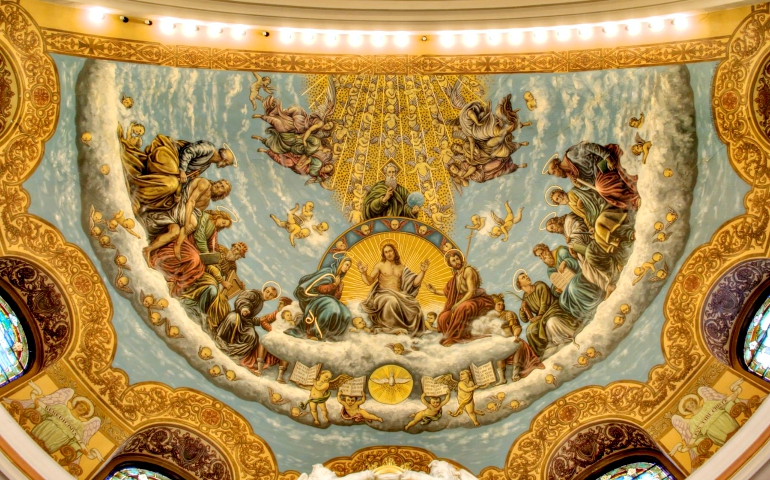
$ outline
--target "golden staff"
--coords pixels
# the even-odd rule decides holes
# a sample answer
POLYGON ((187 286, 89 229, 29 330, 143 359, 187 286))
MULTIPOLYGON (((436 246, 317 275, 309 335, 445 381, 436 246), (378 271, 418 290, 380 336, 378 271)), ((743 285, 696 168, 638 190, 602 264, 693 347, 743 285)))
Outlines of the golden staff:
POLYGON ((323 335, 321 330, 317 322, 317 320, 312 311, 309 311, 308 314, 305 319, 305 323, 309 325, 314 325, 319 335, 319 339, 323 339, 323 335))

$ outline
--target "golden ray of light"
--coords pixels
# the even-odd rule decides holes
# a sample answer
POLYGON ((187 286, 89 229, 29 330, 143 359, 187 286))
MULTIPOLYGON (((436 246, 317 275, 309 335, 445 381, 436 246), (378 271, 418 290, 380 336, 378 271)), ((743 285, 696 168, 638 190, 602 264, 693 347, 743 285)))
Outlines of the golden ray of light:
POLYGON ((453 275, 452 271, 445 263, 443 254, 437 247, 425 239, 416 235, 399 232, 386 232, 372 235, 354 245, 349 251, 356 264, 345 277, 341 302, 346 303, 364 301, 372 287, 365 284, 357 267, 359 261, 366 265, 370 273, 375 264, 381 261, 380 242, 386 239, 392 239, 396 241, 398 250, 403 264, 416 274, 420 271, 420 263, 425 259, 429 260, 430 264, 417 297, 418 302, 424 311, 441 311, 445 302, 445 298, 439 295, 435 295, 427 290, 426 286, 430 282, 440 293, 453 275))

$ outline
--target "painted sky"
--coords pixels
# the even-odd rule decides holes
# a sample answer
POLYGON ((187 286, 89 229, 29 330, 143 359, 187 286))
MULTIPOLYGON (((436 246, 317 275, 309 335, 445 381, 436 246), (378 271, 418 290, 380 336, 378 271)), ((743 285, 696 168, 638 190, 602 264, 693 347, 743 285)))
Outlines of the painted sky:
MULTIPOLYGON (((263 132, 265 123, 253 119, 247 91, 253 79, 250 73, 176 69, 118 63, 119 88, 136 101, 124 121, 139 121, 146 126, 145 144, 158 132, 189 140, 205 139, 218 143, 226 140, 240 157, 238 170, 208 171, 207 177, 223 176, 233 181, 233 194, 226 202, 244 219, 224 235, 224 242, 244 241, 251 247, 246 260, 239 263, 239 273, 246 283, 258 288, 264 281, 282 277, 289 288, 317 261, 329 242, 348 226, 336 206, 327 201, 329 193, 316 186, 303 186, 305 180, 268 160, 249 136, 263 132), (282 233, 269 222, 268 214, 284 212, 287 206, 310 199, 316 201, 316 218, 329 222, 330 230, 326 237, 313 236, 293 250, 282 233), (250 188, 249 179, 262 176, 265 189, 250 188)), ((118 335, 118 351, 113 365, 126 371, 133 382, 162 379, 173 387, 192 387, 217 397, 240 411, 277 454, 280 468, 308 471, 313 462, 349 453, 362 446, 391 443, 418 445, 459 462, 475 472, 488 465, 499 465, 513 440, 528 427, 533 415, 568 390, 625 379, 645 380, 652 365, 663 362, 660 346, 664 294, 659 295, 618 348, 605 361, 523 411, 491 427, 414 435, 378 432, 364 427, 310 429, 215 387, 172 352, 139 320, 128 302, 108 285, 115 307, 113 323, 118 335), (311 438, 315 449, 296 449, 296 441, 311 438)), ((542 202, 542 192, 550 182, 538 172, 544 159, 582 140, 631 146, 634 132, 625 126, 628 118, 637 115, 642 93, 652 88, 653 68, 561 74, 495 76, 487 78, 488 96, 495 103, 502 95, 513 93, 515 108, 522 108, 522 118, 533 122, 518 139, 529 141, 530 146, 517 152, 518 162, 527 162, 537 173, 520 171, 483 185, 471 185, 457 201, 459 226, 474 213, 501 212, 504 200, 525 203, 525 220, 514 227, 514 234, 507 245, 486 236, 476 240, 468 259, 483 272, 488 291, 508 290, 512 273, 520 266, 544 275, 544 266, 531 255, 531 245, 545 240, 550 246, 560 243, 555 236, 537 230, 537 224, 549 208, 542 202), (523 91, 531 91, 538 100, 539 110, 528 112, 522 102, 523 91), (515 195, 526 181, 528 194, 522 198, 515 195), (519 231, 531 232, 526 237, 515 234, 519 231)), ((33 199, 30 211, 55 224, 69 241, 89 248, 89 241, 80 224, 80 199, 74 124, 74 84, 83 59, 54 55, 61 79, 62 103, 57 134, 48 142, 43 162, 25 186, 33 199)), ((716 63, 689 65, 695 98, 700 163, 692 214, 692 230, 683 259, 694 248, 706 242, 721 223, 743 212, 742 198, 749 188, 733 174, 712 124, 709 99, 711 81, 716 63)), ((270 74, 284 105, 302 104, 303 79, 300 75, 270 74)))

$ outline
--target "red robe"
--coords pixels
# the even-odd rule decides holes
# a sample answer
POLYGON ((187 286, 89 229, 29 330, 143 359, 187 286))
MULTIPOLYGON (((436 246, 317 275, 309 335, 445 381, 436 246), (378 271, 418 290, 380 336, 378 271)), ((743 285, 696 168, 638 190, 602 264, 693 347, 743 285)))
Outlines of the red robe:
MULTIPOLYGON (((444 295, 447 299, 443 310, 438 318, 438 331, 442 333, 443 337, 440 342, 443 346, 449 346, 455 343, 470 341, 480 337, 470 336, 467 328, 471 321, 485 314, 494 308, 494 301, 484 290, 478 287, 480 282, 476 282, 477 287, 474 296, 458 305, 454 312, 450 310, 461 297, 456 288, 456 275, 445 285, 444 295)), ((472 268, 467 266, 463 268, 472 268)))
POLYGON ((184 290, 190 287, 202 276, 205 271, 205 267, 200 258, 199 252, 192 234, 184 239, 181 248, 181 260, 176 258, 174 252, 174 241, 168 244, 155 251, 151 256, 151 266, 161 271, 166 279, 170 284, 170 293, 174 296, 180 296, 184 290))

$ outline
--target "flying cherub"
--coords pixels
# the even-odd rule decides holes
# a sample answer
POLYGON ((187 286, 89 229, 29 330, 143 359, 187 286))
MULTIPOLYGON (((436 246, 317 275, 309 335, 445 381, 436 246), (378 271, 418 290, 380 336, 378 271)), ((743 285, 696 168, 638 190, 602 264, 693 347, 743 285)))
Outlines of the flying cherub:
MULTIPOLYGON (((656 272, 656 263, 663 260, 663 255, 659 252, 655 252, 652 256, 651 260, 643 263, 641 266, 635 268, 633 273, 637 277, 632 281, 632 285, 635 285, 646 276, 648 272, 656 272)), ((668 268, 664 263, 664 267, 667 273, 668 268)))
POLYGON ((672 224, 676 222, 678 218, 678 214, 676 211, 669 207, 665 218, 667 223, 666 222, 665 228, 668 229, 672 224))
POLYGON ((268 386, 269 399, 270 403, 276 405, 280 405, 288 403, 290 403, 290 400, 288 399, 283 398, 281 394, 274 392, 272 388, 268 386))
POLYGON ((381 220, 384 225, 388 228, 393 231, 398 231, 409 221, 407 220, 402 220, 400 221, 396 219, 392 219, 390 220, 381 220))
POLYGON ((432 165, 435 159, 435 158, 426 159, 426 156, 421 153, 416 156, 416 161, 414 162, 407 161, 406 163, 411 166, 411 168, 407 168, 406 173, 409 174, 418 173, 420 179, 427 178, 429 172, 435 171, 436 167, 432 165))
POLYGON ((532 93, 528 91, 526 91, 523 95, 523 97, 526 103, 527 108, 531 111, 536 109, 537 107, 537 102, 532 93))
POLYGON ((667 263, 664 261, 661 269, 658 269, 653 276, 649 278, 649 281, 653 283, 665 280, 667 278, 669 271, 667 263))
POLYGON ((265 76, 265 77, 260 76, 257 72, 252 72, 256 80, 256 81, 251 84, 250 89, 249 98, 253 106, 253 110, 257 110, 257 100, 262 101, 263 97, 259 95, 260 90, 264 90, 267 94, 271 95, 276 91, 271 85, 271 81, 270 77, 265 76))
POLYGON ((315 225, 312 226, 313 230, 315 230, 319 235, 323 235, 329 228, 328 223, 324 221, 325 222, 320 222, 319 224, 315 225))
POLYGON ((436 226, 441 229, 446 229, 446 223, 451 220, 452 210, 451 206, 440 207, 436 203, 429 205, 429 215, 432 220, 436 226))
POLYGON ((415 230, 416 233, 421 236, 424 237, 432 233, 434 233, 434 230, 428 228, 427 226, 413 222, 415 230))
POLYGON ((443 408, 449 401, 451 395, 451 391, 444 396, 443 400, 439 397, 427 397, 424 391, 421 396, 421 402, 427 407, 424 409, 409 416, 414 418, 404 428, 405 431, 419 423, 422 425, 427 425, 432 422, 440 420, 443 408))
POLYGON ((335 253, 344 252, 348 250, 347 240, 343 237, 335 243, 333 248, 331 248, 330 252, 335 253))
POLYGON ((482 217, 477 214, 471 215, 471 225, 466 225, 464 228, 478 231, 485 227, 486 217, 482 217))
POLYGON ((636 156, 642 155, 642 163, 645 164, 649 153, 649 151, 652 145, 651 141, 644 140, 637 131, 635 138, 635 144, 631 148, 632 153, 636 156))
POLYGON ((493 238, 497 238, 501 236, 505 237, 501 241, 506 242, 509 237, 509 232, 513 225, 520 222, 522 218, 523 207, 519 208, 515 217, 514 216, 511 208, 509 204, 507 200, 505 204, 506 211, 506 215, 505 219, 502 219, 496 215, 494 211, 491 212, 493 221, 498 225, 494 226, 490 232, 490 236, 493 238))
POLYGON ((297 384, 302 388, 310 391, 309 401, 298 404, 303 411, 310 405, 310 411, 316 425, 320 424, 317 410, 320 408, 324 420, 328 423, 328 411, 326 405, 326 401, 331 397, 331 390, 337 390, 345 383, 352 379, 350 375, 342 374, 333 379, 331 371, 327 370, 322 370, 319 375, 312 385, 307 385, 297 384))
POLYGON ((361 225, 359 229, 353 230, 355 231, 353 232, 362 237, 366 237, 372 233, 372 228, 369 223, 361 225))
POLYGON ((644 122, 645 118, 644 114, 645 113, 641 112, 639 118, 633 117, 629 120, 629 125, 633 128, 641 128, 644 122))
POLYGON ((314 202, 308 200, 302 207, 300 214, 303 220, 306 221, 313 219, 314 206, 314 202))
POLYGON ((361 332, 368 333, 372 333, 372 330, 366 324, 362 317, 354 317, 351 322, 353 327, 349 329, 349 332, 352 332, 356 333, 361 332))
MULTIPOLYGON (((395 343, 393 344, 387 344, 386 347, 390 349, 397 355, 405 355, 419 350, 417 347, 413 346, 412 349, 406 349, 403 344, 399 343, 395 343)), ((404 381, 398 381, 404 379, 397 379, 395 383, 407 383, 404 381)), ((373 382, 378 383, 384 383, 381 381, 372 379, 373 382)))
POLYGON ((300 239, 308 237, 311 233, 309 229, 301 226, 297 221, 297 217, 296 212, 300 209, 299 204, 296 204, 294 208, 288 213, 286 221, 282 221, 275 214, 270 214, 270 218, 281 228, 285 229, 289 234, 289 239, 292 247, 295 247, 295 239, 300 239))

